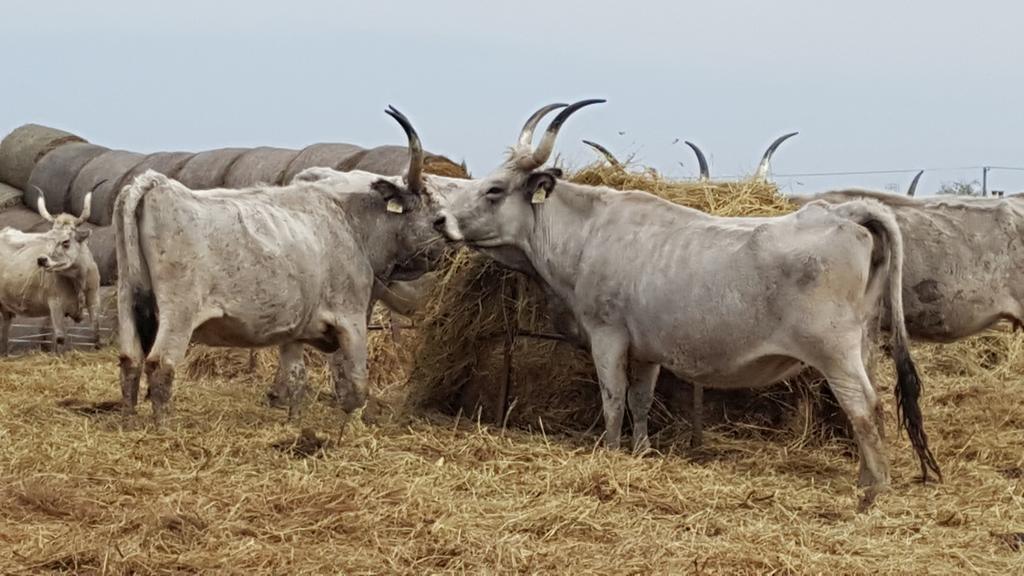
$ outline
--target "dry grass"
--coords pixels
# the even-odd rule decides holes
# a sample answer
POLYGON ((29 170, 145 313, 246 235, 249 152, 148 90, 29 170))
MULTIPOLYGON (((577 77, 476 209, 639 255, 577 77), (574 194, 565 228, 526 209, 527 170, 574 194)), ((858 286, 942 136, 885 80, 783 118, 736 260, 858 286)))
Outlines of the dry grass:
MULTIPOLYGON (((928 385, 923 404, 947 483, 923 486, 912 481, 917 466, 905 440, 891 437, 895 485, 868 514, 855 514, 854 462, 845 444, 834 441, 808 447, 789 431, 746 437, 712 431, 705 452, 688 453, 683 438, 661 437, 662 453, 641 458, 593 447, 595 439, 505 430, 460 418, 411 419, 382 415, 369 424, 343 419, 330 405, 316 403, 303 423, 320 442, 291 448, 300 428, 287 424, 283 413, 259 405, 274 366, 258 361, 256 374, 237 377, 209 376, 180 382, 176 389, 178 415, 167 432, 149 430, 147 409, 126 420, 102 403, 117 398, 116 354, 112 350, 58 357, 34 355, 0 362, 0 572, 155 573, 431 573, 442 572, 679 573, 1014 573, 1024 569, 1024 552, 1018 551, 1024 531, 1024 386, 1024 342, 1010 333, 997 333, 957 345, 915 349, 928 385)), ((314 371, 315 386, 326 389, 323 373, 314 371)), ((375 382, 389 380, 378 367, 375 382)))

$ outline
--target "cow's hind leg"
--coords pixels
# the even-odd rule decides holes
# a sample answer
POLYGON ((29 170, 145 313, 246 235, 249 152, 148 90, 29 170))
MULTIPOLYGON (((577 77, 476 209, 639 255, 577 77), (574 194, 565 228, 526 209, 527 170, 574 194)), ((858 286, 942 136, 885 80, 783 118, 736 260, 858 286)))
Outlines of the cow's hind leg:
POLYGON ((602 403, 605 426, 605 445, 614 450, 620 448, 620 440, 628 383, 627 373, 628 351, 628 337, 616 330, 604 327, 589 331, 592 355, 598 377, 602 398, 602 403))
POLYGON ((367 397, 367 348, 366 327, 360 315, 351 318, 346 322, 336 328, 339 342, 339 350, 330 356, 331 370, 336 397, 343 410, 350 412, 364 405, 367 397))
POLYGON ((843 351, 846 356, 817 367, 825 377, 840 406, 850 420, 859 450, 860 462, 860 471, 858 485, 866 489, 862 503, 862 508, 870 505, 878 494, 885 490, 889 482, 889 469, 885 448, 876 423, 876 411, 878 402, 858 351, 843 351))
POLYGON ((122 397, 122 413, 127 416, 135 413, 138 400, 139 385, 142 373, 142 368, 145 357, 142 341, 134 316, 134 298, 131 288, 121 284, 118 288, 118 327, 120 378, 122 397))
POLYGON ((628 390, 628 403, 632 418, 633 442, 633 453, 639 455, 650 449, 650 442, 648 436, 648 421, 649 413, 654 397, 654 391, 660 368, 659 364, 635 362, 633 366, 633 374, 628 390))
POLYGON ((11 314, 5 310, 0 310, 0 357, 6 357, 9 353, 9 346, 10 330, 13 319, 13 314, 11 314))
POLYGON ((202 322, 193 323, 193 315, 185 311, 175 311, 162 317, 158 328, 153 346, 145 361, 145 371, 148 383, 148 395, 152 404, 154 423, 159 427, 173 414, 172 387, 176 367, 184 360, 194 327, 202 322))

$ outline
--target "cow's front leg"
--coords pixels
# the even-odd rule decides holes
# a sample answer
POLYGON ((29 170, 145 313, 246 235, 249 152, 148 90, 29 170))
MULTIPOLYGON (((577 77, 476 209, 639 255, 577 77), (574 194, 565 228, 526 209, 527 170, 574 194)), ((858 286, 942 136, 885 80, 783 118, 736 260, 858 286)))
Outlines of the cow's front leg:
POLYGON ((10 330, 13 319, 13 315, 8 313, 7 311, 0 311, 0 357, 6 357, 9 353, 9 346, 10 330))
POLYGON ((96 289, 86 292, 86 305, 88 312, 93 333, 93 347, 97 350, 101 348, 101 340, 99 310, 100 306, 99 293, 96 289))
POLYGON ((59 355, 63 353, 66 340, 66 335, 64 327, 64 308, 63 301, 58 297, 52 297, 48 299, 48 305, 52 329, 52 344, 54 353, 59 355))
MULTIPOLYGON (((287 344, 279 346, 279 358, 273 381, 265 394, 266 400, 269 406, 273 408, 284 408, 289 407, 289 400, 290 394, 288 372, 284 358, 286 353, 285 348, 287 344)), ((255 366, 255 350, 250 350, 250 366, 255 366)))
POLYGON ((620 448, 620 437, 628 384, 627 372, 628 352, 628 336, 617 330, 607 327, 601 327, 595 330, 587 330, 590 334, 591 350, 597 373, 602 396, 602 402, 605 425, 605 443, 608 448, 615 449, 620 448))
POLYGON ((279 374, 278 380, 283 381, 287 398, 287 405, 289 409, 289 420, 295 421, 300 417, 307 393, 307 373, 304 363, 303 353, 304 349, 303 344, 296 342, 285 344, 280 347, 279 374))
POLYGON ((350 412, 364 405, 367 397, 367 349, 366 326, 357 315, 343 325, 336 328, 340 349, 331 356, 331 370, 337 400, 344 410, 350 412))

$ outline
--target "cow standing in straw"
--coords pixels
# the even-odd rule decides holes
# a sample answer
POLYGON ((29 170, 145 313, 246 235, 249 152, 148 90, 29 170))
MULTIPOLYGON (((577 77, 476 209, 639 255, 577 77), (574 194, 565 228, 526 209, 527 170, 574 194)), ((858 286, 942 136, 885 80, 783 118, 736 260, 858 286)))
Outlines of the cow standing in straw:
POLYGON ((0 355, 7 355, 11 323, 15 315, 30 317, 50 316, 52 327, 52 344, 55 352, 62 352, 66 342, 65 315, 77 322, 81 321, 83 308, 88 311, 97 346, 99 337, 99 270, 86 243, 91 231, 78 227, 89 218, 91 193, 86 195, 85 208, 79 217, 63 214, 54 217, 47 211, 41 194, 37 205, 41 216, 54 224, 49 232, 41 233, 26 233, 10 228, 0 229, 0 355))
POLYGON ((889 483, 889 466, 882 438, 881 404, 865 368, 870 333, 884 297, 895 312, 892 352, 898 372, 897 403, 924 473, 940 471, 930 451, 918 402, 920 386, 902 319, 902 237, 892 213, 878 202, 860 201, 835 206, 818 202, 782 217, 725 218, 682 207, 643 192, 624 192, 563 182, 558 170, 540 168, 550 157, 558 131, 570 113, 601 100, 587 100, 565 107, 564 103, 543 107, 528 120, 506 163, 485 179, 453 183, 444 190, 454 222, 442 220, 436 224, 447 236, 521 267, 523 260, 571 312, 584 340, 589 343, 601 387, 606 445, 618 448, 627 399, 633 418, 633 447, 638 452, 648 448, 647 422, 657 376, 662 365, 681 378, 720 388, 763 387, 795 375, 809 364, 824 374, 853 427, 860 454, 859 484, 866 488, 862 505, 868 505, 889 483), (531 143, 533 132, 543 115, 563 106, 535 150, 531 143))
MULTIPOLYGON (((834 204, 869 198, 884 204, 893 212, 905 240, 903 301, 906 327, 912 338, 928 342, 949 343, 980 333, 1002 320, 1010 322, 1016 329, 1024 327, 1024 198, 997 199, 913 198, 863 190, 842 190, 793 199, 800 205, 819 200, 834 204)), ((887 308, 882 324, 891 326, 891 317, 887 308)))
POLYGON ((437 199, 423 185, 422 171, 424 155, 418 136, 407 119, 393 108, 387 111, 408 134, 410 163, 406 177, 385 177, 363 171, 311 182, 297 181, 285 187, 259 186, 241 190, 208 190, 195 192, 177 182, 149 170, 122 191, 115 204, 119 277, 118 301, 121 348, 121 375, 124 410, 130 414, 136 408, 140 376, 145 369, 154 419, 158 425, 172 412, 171 385, 191 340, 214 346, 247 347, 281 346, 281 371, 288 375, 290 417, 296 418, 306 392, 306 374, 301 360, 304 343, 333 354, 331 361, 336 395, 346 410, 363 405, 367 394, 367 310, 375 280, 442 256, 444 242, 431 225, 441 211, 437 199))

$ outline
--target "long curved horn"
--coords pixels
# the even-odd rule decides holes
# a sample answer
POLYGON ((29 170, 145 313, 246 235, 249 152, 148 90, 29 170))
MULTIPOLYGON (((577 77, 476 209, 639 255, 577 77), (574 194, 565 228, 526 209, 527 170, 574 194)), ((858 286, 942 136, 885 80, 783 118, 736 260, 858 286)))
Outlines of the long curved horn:
POLYGON ((913 178, 909 187, 907 191, 907 196, 911 197, 915 196, 916 190, 918 183, 924 172, 924 170, 920 170, 913 178))
POLYGON ((611 152, 601 145, 588 140, 582 140, 582 142, 591 147, 600 154, 614 167, 621 170, 623 166, 611 152))
POLYGON ((557 109, 566 107, 569 104, 561 103, 554 103, 545 106, 534 112, 526 122, 521 131, 517 143, 520 148, 529 150, 532 149, 532 141, 535 130, 541 119, 549 113, 557 109))
POLYGON ((710 178, 709 171, 709 167, 705 156, 698 146, 689 141, 685 141, 685 144, 691 148, 697 157, 697 159, 699 166, 699 181, 708 181, 710 178))
POLYGON ((766 179, 769 168, 770 161, 773 155, 781 144, 786 140, 798 134, 798 132, 792 132, 779 137, 774 141, 773 141, 765 152, 762 158, 755 174, 755 179, 764 181, 766 179))
POLYGON ((108 180, 106 179, 102 179, 94 185, 90 191, 86 195, 83 202, 84 206, 81 214, 76 220, 76 225, 80 225, 88 220, 91 214, 91 198, 93 193, 103 184, 108 180))
POLYGON ((410 155, 409 166, 406 177, 406 182, 410 192, 418 194, 422 191, 422 172, 424 161, 424 154, 421 142, 418 135, 407 118, 393 106, 389 106, 386 113, 393 118, 401 125, 407 136, 410 155))
POLYGON ((534 149, 532 155, 521 157, 518 163, 519 168, 526 170, 532 170, 546 163, 552 153, 559 130, 566 119, 578 110, 588 105, 607 102, 603 99, 586 99, 572 104, 561 111, 549 125, 538 147, 534 149))
POLYGON ((38 193, 37 202, 37 210, 40 216, 44 218, 47 221, 52 223, 54 221, 54 217, 49 213, 45 205, 45 195, 43 191, 39 186, 33 185, 38 193))

